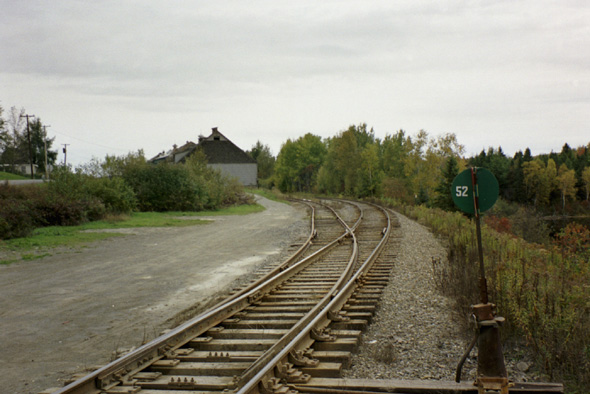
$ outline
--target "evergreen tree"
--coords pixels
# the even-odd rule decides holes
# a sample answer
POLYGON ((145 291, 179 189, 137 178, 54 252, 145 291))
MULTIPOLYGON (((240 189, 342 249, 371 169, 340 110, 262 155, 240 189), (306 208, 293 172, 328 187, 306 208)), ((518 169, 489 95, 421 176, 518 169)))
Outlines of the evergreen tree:
POLYGON ((449 156, 446 161, 445 167, 442 173, 442 179, 435 189, 435 196, 433 206, 440 208, 447 211, 456 211, 457 209, 452 198, 452 182, 459 172, 459 168, 457 160, 454 156, 449 156))
POLYGON ((570 148, 569 144, 565 143, 560 153, 557 158, 556 162, 558 167, 564 164, 570 169, 575 169, 577 160, 575 151, 570 148))
MULTIPOLYGON (((50 150, 55 138, 47 138, 46 130, 45 130, 40 119, 35 119, 30 125, 32 160, 33 164, 37 165, 38 173, 45 174, 45 152, 47 149, 47 162, 50 167, 54 165, 57 159, 58 153, 59 152, 50 150)), ((27 146, 29 141, 25 140, 27 146)))
POLYGON ((527 194, 524 182, 523 166, 524 160, 524 155, 521 150, 515 153, 515 154, 510 163, 507 176, 507 186, 502 192, 503 196, 508 200, 523 203, 527 202, 527 194))
POLYGON ((529 148, 527 147, 523 156, 523 162, 533 161, 531 160, 533 160, 531 152, 529 148))

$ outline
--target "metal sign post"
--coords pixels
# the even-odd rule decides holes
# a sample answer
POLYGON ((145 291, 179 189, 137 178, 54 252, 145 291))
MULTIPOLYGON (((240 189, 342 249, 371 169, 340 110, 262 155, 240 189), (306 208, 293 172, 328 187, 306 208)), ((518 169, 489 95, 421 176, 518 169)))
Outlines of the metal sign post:
MULTIPOLYGON (((472 306, 472 310, 478 325, 477 341, 478 345, 478 367, 476 384, 480 393, 484 393, 488 390, 497 390, 504 394, 508 394, 509 382, 507 376, 500 339, 499 326, 504 322, 504 318, 495 315, 495 305, 489 302, 483 255, 480 218, 480 214, 493 206, 498 198, 499 190, 498 182, 491 172, 483 168, 472 167, 457 175, 453 181, 452 188, 452 196, 455 203, 462 211, 473 214, 475 219, 480 273, 479 283, 480 293, 480 303, 472 306)), ((460 381, 460 374, 462 365, 468 353, 466 354, 458 365, 456 381, 460 381)))
POLYGON ((487 282, 485 276, 485 270, 483 257, 483 253, 480 218, 479 197, 479 191, 477 179, 477 168, 470 168, 471 176, 473 195, 474 214, 476 226, 476 234, 478 246, 478 253, 480 269, 480 300, 481 304, 487 304, 488 302, 487 282))

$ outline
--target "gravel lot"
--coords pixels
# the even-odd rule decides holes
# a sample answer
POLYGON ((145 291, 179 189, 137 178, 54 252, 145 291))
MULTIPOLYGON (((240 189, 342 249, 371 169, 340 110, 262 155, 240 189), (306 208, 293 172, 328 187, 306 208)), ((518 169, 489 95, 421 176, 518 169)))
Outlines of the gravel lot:
POLYGON ((305 209, 261 199, 260 203, 267 208, 264 212, 242 216, 211 217, 211 224, 179 228, 130 229, 127 236, 97 242, 88 247, 53 251, 53 255, 39 260, 14 263, 0 268, 0 392, 5 393, 35 393, 51 387, 61 387, 70 374, 110 362, 113 353, 141 344, 143 339, 152 339, 164 329, 171 326, 178 316, 198 311, 245 280, 260 265, 280 259, 293 240, 301 239, 309 229, 305 209))

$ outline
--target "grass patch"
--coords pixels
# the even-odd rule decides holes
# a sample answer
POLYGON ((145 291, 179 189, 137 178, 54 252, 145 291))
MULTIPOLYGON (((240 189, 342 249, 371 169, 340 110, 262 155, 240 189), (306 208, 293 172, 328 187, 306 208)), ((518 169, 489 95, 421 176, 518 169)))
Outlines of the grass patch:
POLYGON ((49 253, 36 254, 32 254, 28 253, 30 254, 22 254, 21 257, 22 260, 29 261, 39 259, 47 256, 51 256, 51 254, 49 253))
POLYGON ((63 246, 71 247, 84 245, 98 240, 127 235, 122 233, 112 232, 102 232, 98 230, 112 230, 130 228, 159 227, 183 227, 211 223, 207 220, 200 220, 199 217, 229 215, 243 215, 262 211, 266 208, 258 204, 231 207, 215 211, 189 212, 137 212, 130 215, 116 215, 110 216, 103 220, 90 222, 82 225, 74 226, 54 226, 35 229, 31 237, 17 238, 4 241, 0 240, 0 252, 7 251, 21 253, 20 259, 11 258, 4 260, 0 260, 0 264, 9 264, 21 260, 32 260, 41 258, 50 255, 44 251, 53 248, 63 246))
POLYGON ((20 175, 19 175, 11 173, 0 171, 0 180, 22 180, 31 179, 20 175))
POLYGON ((185 217, 196 216, 189 212, 168 212, 164 213, 154 212, 136 212, 129 215, 122 215, 107 218, 103 220, 90 222, 77 227, 80 231, 89 230, 119 229, 126 228, 159 227, 183 227, 209 223, 207 221, 195 219, 188 220, 177 218, 180 216, 185 217))
POLYGON ((16 251, 20 251, 29 250, 33 248, 50 248, 67 245, 72 246, 109 238, 126 235, 121 233, 111 232, 89 231, 87 230, 105 230, 131 228, 154 227, 183 227, 209 223, 208 221, 195 219, 194 220, 180 219, 175 217, 174 213, 138 212, 127 216, 125 215, 110 217, 104 220, 95 221, 76 226, 54 226, 35 229, 32 236, 7 240, 0 246, 0 250, 5 249, 16 251))
POLYGON ((282 203, 289 204, 289 202, 283 198, 285 197, 277 191, 260 188, 249 188, 248 187, 247 192, 263 197, 276 202, 280 202, 282 203))
MULTIPOLYGON (((99 240, 123 235, 125 234, 113 233, 89 232, 84 232, 86 226, 54 226, 52 227, 47 227, 34 230, 33 235, 29 237, 11 239, 3 241, 0 247, 0 251, 7 250, 21 252, 27 252, 36 249, 42 248, 42 249, 59 247, 60 246, 74 246, 99 240)), ((21 259, 25 259, 22 254, 21 259)))
POLYGON ((245 205, 233 206, 214 211, 185 212, 168 212, 167 214, 174 217, 204 217, 215 216, 238 215, 244 215, 261 212, 265 210, 263 206, 259 204, 253 204, 249 205, 245 205))

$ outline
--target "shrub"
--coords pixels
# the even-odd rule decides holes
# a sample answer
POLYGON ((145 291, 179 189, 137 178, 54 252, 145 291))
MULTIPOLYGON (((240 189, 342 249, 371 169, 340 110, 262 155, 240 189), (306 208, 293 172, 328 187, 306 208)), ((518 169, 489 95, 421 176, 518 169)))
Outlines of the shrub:
POLYGON ((52 174, 52 181, 47 185, 26 186, 17 188, 4 184, 0 184, 0 238, 9 238, 29 235, 35 227, 55 225, 74 225, 93 220, 101 219, 107 214, 129 213, 137 208, 143 211, 154 211, 218 209, 222 206, 238 204, 250 204, 254 202, 237 180, 223 175, 218 171, 208 168, 204 155, 200 151, 189 159, 185 165, 167 163, 152 165, 146 163, 140 151, 125 158, 110 158, 103 164, 96 160, 88 166, 80 168, 73 172, 69 168, 59 167, 52 174))
POLYGON ((77 225, 88 221, 97 220, 103 217, 106 212, 104 205, 99 199, 89 196, 85 196, 85 198, 76 199, 66 195, 53 194, 49 194, 46 199, 40 200, 36 205, 39 218, 38 226, 58 226, 77 225))
POLYGON ((35 227, 35 224, 28 205, 25 200, 11 198, 9 199, 3 198, 1 202, 0 213, 0 239, 7 239, 27 236, 30 235, 35 227))
POLYGON ((271 175, 271 177, 264 179, 259 179, 258 181, 260 189, 261 188, 271 190, 273 189, 275 185, 274 183, 274 179, 271 175))
POLYGON ((124 171, 124 180, 134 191, 138 201, 138 208, 142 211, 196 210, 202 210, 205 205, 206 199, 204 184, 194 177, 191 177, 189 172, 185 166, 165 163, 155 165, 141 164, 130 166, 124 171))
POLYGON ((517 212, 510 216, 510 220, 512 224, 512 232, 518 236, 529 242, 545 245, 548 244, 550 231, 547 225, 534 210, 524 208, 520 208, 517 212))
POLYGON ((484 216, 484 220, 487 226, 491 228, 500 233, 504 233, 511 234, 511 227, 512 225, 509 219, 504 217, 499 217, 494 215, 484 216))
POLYGON ((205 209, 219 209, 220 207, 244 204, 250 204, 254 202, 246 194, 243 186, 237 179, 228 177, 215 170, 211 170, 206 183, 208 199, 205 209))
POLYGON ((384 197, 397 200, 402 201, 407 204, 412 204, 414 201, 414 199, 408 191, 407 187, 404 181, 398 178, 387 177, 382 180, 382 193, 384 197))
POLYGON ((116 214, 128 214, 137 208, 137 199, 131 187, 121 178, 94 178, 88 177, 83 188, 87 194, 100 200, 104 205, 106 212, 116 214))
POLYGON ((82 199, 87 195, 84 189, 87 177, 79 173, 75 173, 64 167, 57 167, 52 173, 52 180, 48 185, 49 190, 52 195, 67 196, 73 200, 82 199))
POLYGON ((254 203, 253 199, 245 193, 243 185, 236 179, 222 174, 221 171, 207 167, 206 159, 202 151, 198 151, 186 160, 185 165, 191 177, 199 183, 204 182, 205 191, 204 208, 214 210, 224 206, 229 206, 239 204, 250 204, 254 203))
POLYGON ((39 209, 42 210, 42 217, 44 221, 44 225, 76 225, 89 221, 101 219, 107 211, 105 204, 101 201, 100 197, 92 194, 92 188, 88 185, 92 182, 92 178, 79 172, 75 173, 66 168, 60 167, 52 173, 52 180, 49 184, 48 190, 49 194, 45 200, 39 202, 39 209))
POLYGON ((6 239, 26 236, 31 234, 34 228, 38 226, 40 220, 37 208, 37 201, 43 198, 47 193, 47 188, 43 185, 32 185, 12 186, 7 183, 2 183, 0 186, 0 239, 6 239))

